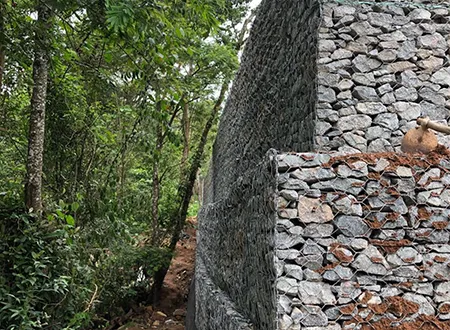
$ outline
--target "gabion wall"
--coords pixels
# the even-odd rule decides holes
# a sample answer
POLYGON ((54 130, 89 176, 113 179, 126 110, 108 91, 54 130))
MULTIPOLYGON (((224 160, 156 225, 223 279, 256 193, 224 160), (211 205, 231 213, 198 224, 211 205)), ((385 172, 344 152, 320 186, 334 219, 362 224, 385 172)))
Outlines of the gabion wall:
MULTIPOLYGON (((448 51, 450 42, 450 4, 440 0, 428 5, 406 1, 390 2, 327 1, 323 6, 323 20, 319 30, 318 89, 318 98, 316 132, 316 150, 338 150, 345 153, 362 152, 399 151, 401 140, 406 131, 413 127, 415 119, 421 115, 427 115, 433 120, 441 121, 446 124, 449 118, 450 98, 450 64, 448 51)), ((450 146, 448 137, 440 136, 440 143, 450 146)))
POLYGON ((276 257, 279 330, 320 329, 336 330, 341 329, 381 330, 392 329, 450 329, 450 221, 450 155, 446 152, 426 157, 403 155, 393 153, 352 155, 333 158, 331 154, 278 154, 278 216, 276 242, 276 257))
MULTIPOLYGON (((242 58, 242 63, 222 116, 205 191, 205 204, 199 218, 198 265, 196 272, 196 324, 198 330, 235 329, 292 329, 323 330, 352 329, 410 329, 450 329, 445 321, 450 312, 447 280, 450 276, 446 258, 449 235, 445 224, 447 213, 446 166, 433 162, 395 163, 388 154, 380 158, 343 159, 342 164, 325 154, 282 155, 278 160, 279 171, 278 186, 274 151, 267 157, 266 150, 337 152, 333 155, 364 152, 399 151, 400 140, 419 115, 429 115, 432 119, 447 123, 450 93, 449 38, 449 7, 436 0, 424 4, 417 1, 361 2, 302 0, 263 0, 242 58)), ((449 145, 447 138, 440 136, 441 143, 449 145)))
POLYGON ((205 203, 199 217, 199 227, 197 257, 200 266, 196 269, 196 324, 198 330, 242 329, 273 330, 276 326, 276 302, 274 257, 275 201, 276 181, 266 154, 271 147, 281 150, 311 150, 314 142, 314 123, 317 94, 316 78, 317 74, 317 40, 320 21, 320 6, 316 0, 287 0, 283 1, 263 0, 243 54, 241 67, 235 80, 222 116, 205 190, 205 203), (211 289, 216 298, 211 301, 211 289), (223 314, 224 305, 229 312, 223 314))
POLYGON ((196 279, 196 324, 198 330, 209 329, 268 329, 273 330, 276 325, 276 292, 273 284, 275 280, 274 259, 274 233, 276 221, 276 209, 275 205, 276 183, 273 161, 274 157, 266 156, 263 162, 247 177, 237 179, 226 199, 203 207, 200 214, 197 254, 196 279))

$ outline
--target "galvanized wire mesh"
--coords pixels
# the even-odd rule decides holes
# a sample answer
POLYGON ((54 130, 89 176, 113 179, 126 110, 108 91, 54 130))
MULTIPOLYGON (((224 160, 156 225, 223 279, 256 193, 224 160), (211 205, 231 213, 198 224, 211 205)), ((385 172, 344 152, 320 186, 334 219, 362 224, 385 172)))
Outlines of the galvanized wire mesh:
POLYGON ((392 153, 351 155, 333 158, 327 154, 279 154, 279 185, 276 264, 277 276, 279 330, 308 329, 450 329, 450 221, 450 164, 447 153, 428 156, 409 155, 392 153))

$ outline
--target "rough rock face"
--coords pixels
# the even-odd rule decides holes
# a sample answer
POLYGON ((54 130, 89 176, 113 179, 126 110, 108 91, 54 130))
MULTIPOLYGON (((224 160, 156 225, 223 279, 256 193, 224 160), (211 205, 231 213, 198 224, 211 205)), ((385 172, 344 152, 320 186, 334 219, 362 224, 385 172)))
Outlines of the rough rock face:
POLYGON ((449 240, 450 236, 450 171, 449 152, 441 151, 445 154, 434 153, 429 156, 408 155, 391 153, 363 154, 335 157, 339 153, 329 154, 307 153, 278 155, 278 187, 275 267, 278 277, 276 283, 278 295, 278 325, 280 330, 311 329, 387 329, 401 326, 405 329, 419 329, 424 320, 435 323, 437 329, 450 329, 450 323, 450 256, 449 240))
MULTIPOLYGON (((319 32, 318 55, 318 96, 316 134, 316 150, 329 151, 339 151, 343 153, 366 152, 399 151, 401 139, 407 130, 415 126, 415 119, 421 115, 426 115, 435 120, 447 123, 450 118, 450 85, 449 50, 450 15, 448 7, 437 7, 399 1, 398 5, 394 4, 349 2, 345 4, 328 1, 323 6, 323 19, 319 32)), ((440 142, 450 147, 450 138, 440 135, 440 142)))

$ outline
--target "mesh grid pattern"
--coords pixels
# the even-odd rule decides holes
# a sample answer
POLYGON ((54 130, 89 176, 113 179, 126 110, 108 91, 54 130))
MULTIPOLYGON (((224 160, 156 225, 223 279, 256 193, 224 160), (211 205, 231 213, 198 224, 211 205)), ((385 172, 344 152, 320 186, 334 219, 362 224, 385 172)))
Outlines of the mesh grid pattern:
POLYGON ((376 329, 450 329, 450 226, 450 162, 446 159, 449 155, 434 154, 428 157, 390 153, 366 154, 333 157, 329 154, 282 154, 278 156, 279 178, 278 216, 276 242, 277 249, 275 261, 277 272, 279 330, 310 329, 376 329))

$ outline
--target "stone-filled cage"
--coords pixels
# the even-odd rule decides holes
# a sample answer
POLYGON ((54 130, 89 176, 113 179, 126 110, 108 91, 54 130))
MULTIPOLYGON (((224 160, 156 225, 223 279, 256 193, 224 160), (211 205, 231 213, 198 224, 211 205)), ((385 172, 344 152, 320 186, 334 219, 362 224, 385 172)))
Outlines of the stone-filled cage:
POLYGON ((199 216, 198 246, 193 307, 189 312, 195 320, 187 329, 328 330, 353 329, 450 329, 450 173, 449 139, 439 134, 440 148, 430 155, 404 155, 400 149, 402 136, 415 125, 416 117, 424 115, 448 125, 450 104, 450 5, 440 1, 367 1, 263 0, 242 58, 242 64, 225 107, 214 148, 208 179, 205 188, 205 202, 199 216))

